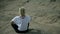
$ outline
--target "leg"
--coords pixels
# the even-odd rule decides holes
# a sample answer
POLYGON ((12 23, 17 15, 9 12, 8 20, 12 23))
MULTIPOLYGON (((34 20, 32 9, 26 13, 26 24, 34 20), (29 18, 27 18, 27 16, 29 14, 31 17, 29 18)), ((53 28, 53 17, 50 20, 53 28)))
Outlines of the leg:
POLYGON ((24 33, 28 32, 29 28, 29 22, 28 25, 27 30, 25 31, 20 31, 18 30, 18 26, 16 24, 12 23, 11 24, 12 26, 17 33, 24 33))

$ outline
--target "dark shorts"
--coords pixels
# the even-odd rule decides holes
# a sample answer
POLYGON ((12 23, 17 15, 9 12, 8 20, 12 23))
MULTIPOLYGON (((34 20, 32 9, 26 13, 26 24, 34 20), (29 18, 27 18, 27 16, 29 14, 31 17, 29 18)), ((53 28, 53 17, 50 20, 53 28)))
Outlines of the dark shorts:
POLYGON ((17 33, 24 33, 28 32, 29 28, 29 26, 26 28, 28 29, 24 31, 20 31, 18 30, 18 26, 15 24, 11 23, 12 26, 17 33))

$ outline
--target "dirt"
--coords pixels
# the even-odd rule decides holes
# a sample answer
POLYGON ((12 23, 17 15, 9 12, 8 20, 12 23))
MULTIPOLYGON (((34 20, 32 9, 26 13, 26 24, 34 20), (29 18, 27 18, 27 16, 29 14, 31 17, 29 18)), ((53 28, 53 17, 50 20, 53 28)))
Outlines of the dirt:
POLYGON ((13 0, 9 1, 11 0, 7 0, 5 1, 1 1, 0 4, 0 8, 1 6, 0 11, 0 34, 60 34, 60 1, 58 0, 57 0, 54 2, 50 2, 50 0, 15 0, 11 1, 13 0), (15 31, 11 26, 10 20, 17 15, 19 15, 19 8, 23 6, 24 8, 25 6, 26 11, 26 15, 32 16, 31 17, 32 19, 30 23, 30 27, 28 28, 31 30, 27 33, 16 33, 15 31))

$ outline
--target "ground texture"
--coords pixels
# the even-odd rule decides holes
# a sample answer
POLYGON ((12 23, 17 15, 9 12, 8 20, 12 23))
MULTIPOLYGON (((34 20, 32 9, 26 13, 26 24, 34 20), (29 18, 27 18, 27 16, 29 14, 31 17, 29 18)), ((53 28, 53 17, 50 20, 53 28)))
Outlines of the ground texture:
POLYGON ((55 1, 45 0, 0 0, 0 34, 60 34, 60 0, 58 0, 54 2, 55 1), (26 15, 30 15, 32 19, 30 23, 30 27, 31 31, 27 33, 16 33, 12 27, 11 26, 10 20, 17 15, 19 15, 19 8, 23 6, 24 8, 25 6, 26 11, 26 15))

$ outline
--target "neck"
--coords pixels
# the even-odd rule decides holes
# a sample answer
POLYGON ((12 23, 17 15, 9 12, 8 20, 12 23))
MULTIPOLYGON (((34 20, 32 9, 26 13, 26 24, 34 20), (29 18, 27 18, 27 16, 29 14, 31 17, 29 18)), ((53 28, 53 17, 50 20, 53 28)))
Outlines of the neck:
POLYGON ((21 15, 21 18, 24 19, 25 15, 21 15))

